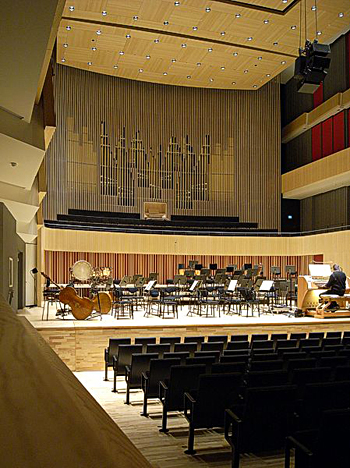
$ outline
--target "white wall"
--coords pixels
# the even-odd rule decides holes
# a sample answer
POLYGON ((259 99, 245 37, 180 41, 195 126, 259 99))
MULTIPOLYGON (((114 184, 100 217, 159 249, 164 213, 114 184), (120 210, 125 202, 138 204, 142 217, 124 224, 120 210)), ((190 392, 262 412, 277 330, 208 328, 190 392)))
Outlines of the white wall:
POLYGON ((35 305, 35 282, 38 280, 34 277, 38 275, 33 275, 29 272, 36 266, 36 244, 25 244, 26 249, 25 256, 26 261, 25 262, 25 306, 35 305))

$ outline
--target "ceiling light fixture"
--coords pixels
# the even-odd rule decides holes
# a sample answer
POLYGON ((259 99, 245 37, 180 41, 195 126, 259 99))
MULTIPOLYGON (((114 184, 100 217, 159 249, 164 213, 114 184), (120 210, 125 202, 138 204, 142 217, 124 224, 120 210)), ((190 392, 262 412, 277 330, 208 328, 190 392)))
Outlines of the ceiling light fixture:
POLYGON ((235 52, 234 51, 233 56, 237 57, 235 56, 238 56, 238 52, 235 52))
POLYGON ((92 64, 92 62, 90 61, 86 63, 88 64, 86 65, 91 66, 92 64))
POLYGON ((296 30, 297 26, 296 25, 292 25, 291 28, 292 30, 296 30))
POLYGON ((140 67, 139 72, 142 73, 143 71, 142 67, 141 69, 140 67))
POLYGON ((277 40, 276 42, 273 43, 274 46, 277 46, 278 44, 277 40))
POLYGON ((225 69, 224 65, 223 67, 222 65, 221 70, 224 71, 225 69))
POLYGON ((92 51, 96 51, 98 49, 96 47, 92 47, 92 51))
POLYGON ((68 46, 68 43, 64 43, 63 46, 65 48, 69 47, 68 46))
POLYGON ((343 16, 344 18, 344 13, 340 12, 338 15, 338 17, 342 18, 343 16))
POLYGON ((286 61, 281 61, 281 64, 284 65, 286 64, 286 61))
POLYGON ((96 33, 97 35, 101 35, 102 33, 102 31, 101 30, 97 30, 96 33))
POLYGON ((206 7, 205 10, 207 13, 211 11, 211 8, 210 7, 206 7))
POLYGON ((171 60, 174 64, 176 61, 176 59, 174 58, 171 60))
POLYGON ((196 27, 195 25, 192 29, 195 31, 199 30, 198 29, 197 25, 196 27))
POLYGON ((169 21, 164 21, 163 25, 164 24, 165 25, 169 25, 169 21))
POLYGON ((132 35, 128 34, 126 36, 127 39, 131 38, 131 36, 132 35))
POLYGON ((259 55, 258 60, 262 60, 262 56, 260 56, 259 55))
POLYGON ((115 64, 113 68, 116 69, 118 69, 118 65, 115 64))
POLYGON ((282 3, 287 3, 289 1, 287 0, 282 0, 282 3))
POLYGON ((133 18, 133 20, 137 21, 139 18, 137 15, 134 15, 133 18))
POLYGON ((247 39, 248 41, 252 41, 253 39, 253 37, 248 37, 247 39))
POLYGON ((257 88, 257 87, 256 83, 254 86, 253 84, 253 88, 257 88))
POLYGON ((158 43, 161 41, 158 39, 154 39, 154 43, 158 43))
POLYGON ((270 74, 266 74, 266 77, 270 77, 271 75, 270 74))
POLYGON ((191 79, 191 75, 187 75, 187 79, 191 79))
POLYGON ((212 82, 215 80, 212 78, 211 77, 209 81, 212 82))
POLYGON ((208 48, 208 52, 210 53, 214 50, 212 48, 208 48))
POLYGON ((69 31, 71 30, 71 26, 66 26, 66 30, 69 31))
POLYGON ((322 35, 322 31, 317 31, 317 36, 318 36, 322 35))
POLYGON ((317 8, 316 5, 313 5, 311 8, 312 11, 316 11, 317 8))
POLYGON ((119 54, 120 55, 124 55, 124 51, 120 51, 119 54))
POLYGON ((75 10, 75 7, 73 6, 69 6, 69 9, 71 12, 75 10))
POLYGON ((247 74, 248 72, 247 68, 245 71, 244 69, 244 73, 247 74))
POLYGON ((168 73, 167 72, 163 72, 163 74, 165 77, 168 73))
POLYGON ((269 24, 269 20, 267 19, 266 19, 262 22, 265 24, 269 24))
POLYGON ((221 34, 221 36, 225 36, 226 32, 225 34, 225 31, 223 31, 219 34, 221 34))
POLYGON ((150 55, 146 55, 146 59, 150 59, 152 57, 150 55))
POLYGON ((181 46, 182 48, 186 48, 187 46, 187 44, 186 43, 182 43, 181 46))
POLYGON ((236 18, 240 18, 241 16, 242 15, 238 13, 236 14, 235 15, 236 18))
POLYGON ((198 61, 196 65, 198 66, 201 66, 201 63, 199 62, 198 61))
POLYGON ((174 4, 175 6, 179 6, 180 4, 180 2, 179 1, 175 1, 174 4))
POLYGON ((105 16, 107 15, 107 11, 103 10, 105 11, 102 11, 102 15, 105 16))
POLYGON ((62 62, 64 63, 66 60, 65 58, 62 58, 61 61, 62 62))
POLYGON ((230 84, 235 85, 236 85, 236 82, 233 82, 230 84))

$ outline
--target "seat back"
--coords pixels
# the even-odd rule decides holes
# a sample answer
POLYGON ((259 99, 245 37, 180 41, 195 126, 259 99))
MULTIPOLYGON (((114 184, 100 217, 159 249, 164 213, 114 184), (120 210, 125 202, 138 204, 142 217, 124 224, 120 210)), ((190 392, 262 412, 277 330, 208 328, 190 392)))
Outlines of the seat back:
POLYGON ((110 338, 109 340, 108 353, 108 364, 112 365, 113 363, 113 356, 117 356, 118 354, 118 349, 119 345, 124 344, 131 344, 131 338, 110 338))
POLYGON ((223 352, 224 346, 224 342, 220 341, 215 341, 217 342, 206 342, 202 343, 201 347, 201 351, 218 351, 221 353, 223 352))
POLYGON ((135 340, 135 344, 142 344, 143 346, 143 352, 146 352, 147 346, 149 344, 155 344, 156 342, 156 337, 136 337, 135 340))
POLYGON ((250 371, 266 371, 279 370, 283 370, 284 361, 282 360, 277 360, 263 361, 253 360, 250 364, 250 371))
POLYGON ((194 427, 222 427, 224 424, 224 415, 225 409, 230 407, 237 401, 241 385, 242 377, 241 373, 231 373, 227 374, 222 374, 200 375, 196 396, 196 402, 193 417, 194 427))
POLYGON ((197 343, 197 349, 201 349, 200 348, 201 343, 205 341, 205 337, 203 336, 187 336, 185 337, 184 338, 184 343, 197 343))
POLYGON ((176 343, 180 343, 181 341, 181 337, 160 337, 160 341, 159 339, 160 344, 170 344, 172 349, 174 349, 174 344, 176 343))
POLYGON ((208 336, 207 341, 208 342, 222 342, 227 343, 228 339, 228 336, 226 335, 214 335, 212 336, 208 336))
POLYGON ((132 358, 132 354, 141 353, 142 353, 142 345, 140 344, 133 345, 129 344, 121 344, 123 345, 119 345, 118 349, 117 362, 117 369, 113 369, 117 371, 117 375, 124 375, 125 373, 125 366, 130 366, 131 364, 132 358))
POLYGON ((197 351, 194 353, 194 357, 207 356, 214 356, 215 358, 215 362, 219 362, 220 356, 220 351, 216 351, 215 350, 211 351, 197 351))
POLYGON ((327 382, 331 379, 332 369, 330 368, 322 368, 318 367, 313 369, 301 368, 303 369, 294 368, 291 377, 291 383, 297 385, 299 390, 299 394, 303 396, 304 387, 306 384, 313 383, 318 383, 327 382))
POLYGON ((288 372, 292 372, 295 369, 307 368, 308 369, 315 368, 316 366, 317 360, 314 358, 306 358, 302 359, 292 359, 288 360, 287 364, 287 368, 288 372))
POLYGON ((274 361, 279 359, 279 358, 278 354, 274 353, 269 353, 267 354, 263 353, 259 353, 257 354, 252 354, 252 361, 274 361))
POLYGON ((348 365, 344 366, 338 366, 334 371, 334 380, 337 381, 349 381, 350 379, 350 366, 348 365))
POLYGON ((328 345, 340 345, 341 343, 341 337, 339 336, 334 336, 330 337, 326 336, 328 337, 322 339, 322 346, 324 347, 328 345))
POLYGON ((244 356, 245 355, 232 355, 228 354, 230 355, 222 355, 220 358, 220 362, 223 363, 243 363, 247 364, 249 357, 248 355, 244 356))
POLYGON ((211 371, 212 364, 215 363, 216 359, 215 356, 200 356, 202 357, 198 357, 190 358, 192 357, 186 358, 186 365, 193 365, 204 364, 206 367, 206 373, 210 373, 211 371))
POLYGON ((309 357, 311 358, 315 358, 318 360, 322 358, 323 357, 332 357, 336 356, 336 351, 334 350, 325 350, 319 351, 320 350, 313 351, 312 349, 309 353, 309 357))
POLYGON ((276 342, 276 348, 277 350, 280 348, 297 348, 298 346, 298 340, 294 339, 278 339, 276 342))
POLYGON ((282 356, 283 360, 287 361, 291 359, 303 359, 307 357, 308 356, 306 352, 298 351, 288 351, 288 349, 285 353, 284 351, 282 355, 281 353, 281 358, 282 356))
POLYGON ((278 340, 287 340, 288 335, 286 334, 288 333, 274 333, 276 334, 271 334, 270 340, 271 338, 271 340, 276 342, 278 340))
POLYGON ((340 331, 328 331, 326 334, 326 338, 333 337, 340 337, 341 339, 342 333, 341 331, 340 331))
POLYGON ((335 356, 331 357, 322 357, 319 361, 319 366, 322 367, 330 367, 334 368, 338 366, 343 366, 347 365, 349 360, 347 356, 335 356))
POLYGON ((245 362, 229 362, 227 363, 221 362, 219 363, 214 363, 211 368, 211 372, 214 374, 229 373, 239 373, 243 374, 245 371, 247 366, 245 362))
POLYGON ((306 339, 301 339, 300 342, 300 346, 301 348, 315 346, 319 346, 320 344, 320 338, 308 338, 306 339))
POLYGON ((248 341, 248 335, 246 334, 242 335, 231 335, 230 341, 248 341))
POLYGON ((197 350, 197 344, 196 342, 188 343, 190 342, 186 343, 175 343, 174 346, 174 352, 187 352, 189 353, 192 358, 193 356, 193 355, 197 350))
POLYGON ((159 395, 159 382, 169 379, 171 367, 177 365, 177 366, 181 365, 181 360, 177 358, 173 359, 151 359, 150 364, 148 375, 147 398, 158 397, 159 395))
POLYGON ((165 359, 179 358, 181 361, 181 365, 184 365, 186 361, 186 360, 189 356, 190 353, 185 351, 183 352, 165 352, 163 356, 164 360, 165 359))
POLYGON ((275 371, 257 371, 249 372, 246 376, 247 388, 258 387, 277 386, 286 385, 288 381, 288 373, 284 371, 277 370, 275 371))
POLYGON ((158 359, 158 353, 136 353, 132 355, 130 368, 129 383, 130 388, 141 388, 141 377, 143 372, 147 372, 149 369, 151 359, 158 359))
POLYGON ((324 332, 310 332, 308 336, 309 339, 322 339, 324 336, 324 332))
POLYGON ((243 423, 240 434, 240 452, 261 451, 280 449, 284 447, 286 436, 291 433, 293 416, 295 410, 297 393, 296 386, 279 386, 273 387, 251 388, 247 389, 244 400, 245 405, 242 416, 243 423))
POLYGON ((257 341, 261 341, 268 340, 268 334, 252 334, 251 339, 250 341, 252 342, 257 341))
POLYGON ((294 332, 296 333, 291 333, 290 335, 290 339, 297 339, 295 340, 305 339, 306 337, 306 333, 302 332, 294 332))
POLYGON ((255 340, 251 342, 251 346, 253 350, 260 349, 273 349, 274 347, 274 343, 273 341, 263 340, 255 340))
POLYGON ((184 407, 184 393, 197 388, 199 376, 206 373, 206 365, 206 364, 188 365, 171 366, 170 375, 168 382, 168 389, 166 404, 168 411, 176 410, 181 411, 184 407))
POLYGON ((158 353, 160 358, 162 358, 165 351, 166 352, 170 352, 170 344, 148 344, 146 350, 147 348, 147 353, 158 353))
POLYGON ((228 341, 226 349, 229 350, 235 350, 248 349, 249 347, 249 343, 246 339, 246 341, 242 340, 236 341, 228 341))

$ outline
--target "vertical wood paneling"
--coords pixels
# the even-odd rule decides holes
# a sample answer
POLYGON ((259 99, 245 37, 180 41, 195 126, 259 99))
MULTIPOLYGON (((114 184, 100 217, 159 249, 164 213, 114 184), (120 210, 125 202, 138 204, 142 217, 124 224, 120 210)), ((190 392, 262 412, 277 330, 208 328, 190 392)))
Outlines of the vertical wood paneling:
POLYGON ((238 216, 241 221, 256 222, 262 229, 278 229, 280 221, 280 119, 279 84, 274 80, 258 91, 217 90, 160 85, 111 77, 57 65, 55 80, 57 129, 47 153, 48 194, 44 202, 44 219, 55 219, 58 214, 67 214, 69 209, 138 213, 142 214, 144 201, 160 201, 168 203, 168 214, 193 215, 238 216))
POLYGON ((159 282, 164 283, 167 278, 173 278, 178 272, 178 264, 182 263, 188 265, 189 260, 196 259, 206 268, 211 263, 216 263, 219 268, 224 268, 230 264, 236 264, 240 267, 247 263, 257 264, 262 263, 267 277, 271 277, 270 270, 271 266, 280 266, 283 274, 286 265, 296 265, 297 269, 300 274, 307 274, 307 269, 308 265, 312 260, 312 256, 221 256, 197 255, 193 256, 181 255, 124 254, 80 252, 63 252, 45 251, 45 270, 48 275, 58 283, 67 283, 69 280, 69 269, 77 260, 86 260, 94 267, 110 266, 113 270, 113 278, 121 278, 125 275, 141 274, 146 277, 152 272, 159 272, 159 282))

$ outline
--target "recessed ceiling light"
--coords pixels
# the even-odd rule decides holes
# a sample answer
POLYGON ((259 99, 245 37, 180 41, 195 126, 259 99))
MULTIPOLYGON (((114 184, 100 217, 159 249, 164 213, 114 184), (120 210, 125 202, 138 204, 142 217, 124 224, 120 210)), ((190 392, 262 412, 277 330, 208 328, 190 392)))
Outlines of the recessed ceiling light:
POLYGON ((242 15, 238 13, 236 14, 235 15, 236 18, 240 18, 241 16, 242 15))
POLYGON ((235 52, 234 51, 233 56, 237 57, 235 56, 238 56, 238 52, 235 52))
POLYGON ((175 1, 174 4, 175 6, 179 6, 180 4, 180 2, 179 1, 175 1))
POLYGON ((146 59, 150 59, 152 57, 150 55, 146 55, 146 59))
POLYGON ((221 34, 221 36, 225 36, 226 32, 225 34, 225 31, 223 31, 219 34, 221 34))
POLYGON ((163 74, 165 77, 168 73, 167 72, 163 72, 163 74))
POLYGON ((187 46, 187 44, 186 43, 182 43, 181 46, 182 48, 186 48, 187 46))
POLYGON ((244 73, 247 74, 248 72, 247 68, 245 71, 244 69, 244 73))
POLYGON ((212 48, 208 48, 208 52, 212 52, 214 50, 212 48))
POLYGON ((107 11, 103 10, 105 11, 102 11, 102 15, 105 16, 107 15, 107 11))
POLYGON ((187 75, 187 79, 191 79, 191 75, 187 75))
POLYGON ((248 37, 247 39, 248 41, 252 41, 253 39, 253 37, 248 37))
POLYGON ((281 61, 281 64, 284 65, 286 64, 286 61, 281 61))
POLYGON ((164 21, 163 25, 164 24, 165 25, 169 25, 169 21, 164 21))
POLYGON ((224 71, 225 69, 224 65, 223 67, 222 65, 221 70, 224 71))
POLYGON ((118 65, 115 64, 113 68, 116 69, 118 69, 118 65))
POLYGON ((98 49, 96 47, 92 47, 92 51, 96 51, 98 49))
POLYGON ((158 43, 161 41, 158 39, 154 39, 154 43, 158 43))
POLYGON ((209 81, 212 82, 215 80, 212 78, 211 77, 209 81))
POLYGON ((14 161, 11 161, 10 164, 12 167, 16 167, 18 163, 14 161))
POLYGON ((317 35, 320 36, 322 33, 322 31, 317 31, 317 35))
POLYGON ((197 62, 196 66, 197 64, 197 66, 201 66, 201 62, 197 62))
POLYGON ((71 26, 66 26, 66 30, 70 31, 71 30, 71 26))
POLYGON ((262 60, 262 56, 260 56, 259 55, 258 60, 262 60))
POLYGON ((124 55, 124 51, 120 51, 119 54, 120 55, 124 55))
POLYGON ((192 30, 193 29, 195 31, 199 30, 198 29, 198 27, 197 26, 193 26, 192 30))
POLYGON ((294 30, 298 27, 296 25, 292 25, 291 28, 293 30, 294 30))
POLYGON ((315 6, 314 4, 311 8, 312 11, 315 11, 317 8, 316 4, 315 6))
POLYGON ((134 15, 133 18, 133 20, 137 21, 139 18, 137 15, 134 15))
POLYGON ((341 12, 337 15, 341 18, 344 17, 344 13, 341 12))
POLYGON ((143 71, 142 67, 141 69, 140 67, 139 72, 142 73, 143 71))
POLYGON ((88 64, 86 65, 91 66, 92 64, 92 62, 90 61, 86 63, 88 64))
POLYGON ((131 38, 131 36, 132 35, 128 34, 127 33, 126 38, 130 39, 128 38, 131 38))
POLYGON ((268 18, 267 20, 266 18, 263 22, 264 24, 268 24, 269 22, 268 18))
POLYGON ((64 63, 66 60, 65 58, 62 58, 61 61, 62 62, 64 63))
POLYGON ((211 10, 211 8, 210 7, 206 7, 205 10, 206 12, 210 12, 211 10))
POLYGON ((69 10, 72 11, 76 10, 75 9, 75 7, 73 6, 69 6, 69 10))
POLYGON ((257 88, 257 85, 253 85, 253 88, 257 88))
POLYGON ((270 74, 266 74, 266 77, 270 77, 271 75, 270 74))
POLYGON ((289 1, 287 0, 282 0, 282 3, 287 3, 289 1))
POLYGON ((233 82, 230 84, 235 85, 236 85, 236 82, 233 82))
POLYGON ((278 42, 274 42, 273 45, 276 46, 278 45, 278 42))
POLYGON ((176 59, 174 58, 171 60, 174 64, 176 61, 176 59))
POLYGON ((65 48, 69 47, 68 46, 68 43, 64 43, 63 46, 65 48))
POLYGON ((97 30, 96 33, 97 35, 101 35, 102 33, 102 31, 101 30, 97 30))

